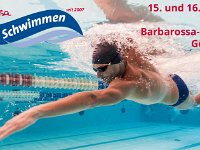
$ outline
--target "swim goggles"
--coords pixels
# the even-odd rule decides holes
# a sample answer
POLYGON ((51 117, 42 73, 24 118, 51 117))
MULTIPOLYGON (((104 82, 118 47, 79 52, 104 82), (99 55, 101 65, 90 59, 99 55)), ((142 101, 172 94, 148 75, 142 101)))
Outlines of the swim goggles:
MULTIPOLYGON (((95 68, 93 66, 93 70, 96 72, 102 72, 106 71, 109 65, 115 64, 115 61, 119 54, 118 52, 113 59, 112 59, 110 63, 104 66, 99 66, 101 67, 95 68)), ((120 60, 120 62, 121 62, 121 61, 120 60)))
POLYGON ((98 67, 99 68, 94 68, 93 66, 93 70, 96 72, 102 72, 106 71, 108 67, 110 64, 107 65, 98 67))

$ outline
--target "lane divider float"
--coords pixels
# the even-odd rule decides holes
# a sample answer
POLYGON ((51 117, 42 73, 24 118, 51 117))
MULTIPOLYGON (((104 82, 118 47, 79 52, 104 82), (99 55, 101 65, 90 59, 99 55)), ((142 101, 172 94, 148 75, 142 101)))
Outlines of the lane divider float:
POLYGON ((0 76, 0 84, 4 86, 21 86, 25 87, 44 88, 65 89, 82 90, 90 90, 103 89, 108 87, 109 86, 101 81, 88 79, 89 78, 59 78, 44 76, 39 76, 28 74, 17 74, 19 73, 14 74, 10 73, 6 74, 7 73, 1 73, 0 76))

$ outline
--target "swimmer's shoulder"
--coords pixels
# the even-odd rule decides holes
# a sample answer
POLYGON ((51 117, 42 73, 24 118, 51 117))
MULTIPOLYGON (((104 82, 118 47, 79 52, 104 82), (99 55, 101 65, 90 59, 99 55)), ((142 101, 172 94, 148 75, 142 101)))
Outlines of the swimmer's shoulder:
POLYGON ((131 88, 135 86, 136 81, 130 78, 129 79, 127 78, 117 78, 112 81, 111 82, 109 85, 109 88, 114 88, 118 89, 121 88, 126 89, 131 88))

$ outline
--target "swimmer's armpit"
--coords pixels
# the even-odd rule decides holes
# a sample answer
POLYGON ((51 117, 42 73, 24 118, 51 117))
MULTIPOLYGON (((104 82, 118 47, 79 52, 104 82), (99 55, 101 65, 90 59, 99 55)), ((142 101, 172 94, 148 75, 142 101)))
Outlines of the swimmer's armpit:
POLYGON ((153 14, 149 11, 148 7, 140 5, 141 6, 129 5, 127 4, 127 0, 95 0, 95 2, 104 12, 108 20, 113 23, 123 22, 127 23, 140 21, 141 20, 154 22, 157 21, 162 21, 164 20, 160 17, 153 14))

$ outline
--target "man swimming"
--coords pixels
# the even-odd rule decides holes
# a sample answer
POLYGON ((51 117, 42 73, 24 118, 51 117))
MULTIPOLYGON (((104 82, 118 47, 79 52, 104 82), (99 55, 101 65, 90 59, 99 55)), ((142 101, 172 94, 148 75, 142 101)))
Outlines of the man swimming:
POLYGON ((34 123, 39 119, 48 117, 57 116, 65 114, 70 114, 78 112, 96 107, 109 105, 113 105, 122 101, 125 99, 133 100, 133 101, 147 105, 159 103, 172 106, 181 109, 188 109, 193 107, 200 103, 200 94, 194 97, 191 93, 182 79, 178 75, 174 74, 169 75, 167 78, 164 78, 154 66, 146 59, 142 55, 138 50, 137 52, 137 47, 129 49, 119 49, 114 43, 110 43, 105 40, 94 46, 94 50, 92 58, 93 70, 97 72, 97 77, 101 78, 105 82, 109 84, 108 88, 100 90, 80 92, 75 94, 50 103, 43 104, 33 107, 9 120, 5 125, 0 128, 0 140, 34 123))
POLYGON ((110 83, 107 89, 100 90, 81 92, 75 94, 61 99, 60 100, 36 106, 22 113, 8 121, 4 126, 0 128, 0 139, 2 139, 17 131, 22 129, 32 124, 38 120, 44 118, 53 116, 57 116, 65 114, 70 114, 78 112, 100 106, 112 105, 120 102, 126 99, 132 100, 136 102, 149 105, 152 104, 160 103, 173 106, 180 109, 188 109, 200 103, 200 95, 193 97, 183 80, 177 75, 173 74, 166 78, 167 79, 163 78, 161 74, 157 71, 155 67, 146 60, 134 49, 128 51, 126 50, 119 52, 116 46, 108 43, 109 42, 104 42, 97 44, 93 53, 92 64, 93 62, 93 70, 97 72, 97 77, 101 78, 105 82, 110 83))

